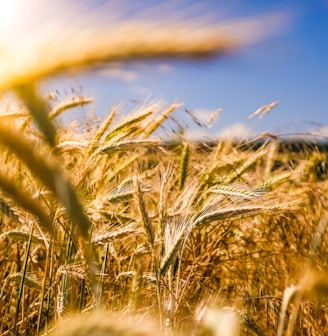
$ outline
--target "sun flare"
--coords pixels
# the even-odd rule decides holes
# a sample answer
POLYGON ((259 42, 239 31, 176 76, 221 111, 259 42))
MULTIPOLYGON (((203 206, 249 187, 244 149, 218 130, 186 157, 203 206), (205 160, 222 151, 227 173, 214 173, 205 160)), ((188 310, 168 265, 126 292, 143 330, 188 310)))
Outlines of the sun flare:
POLYGON ((2 0, 1 2, 0 0, 0 29, 1 35, 12 28, 13 27, 17 24, 17 20, 20 9, 21 0, 16 0, 6 1, 2 0))

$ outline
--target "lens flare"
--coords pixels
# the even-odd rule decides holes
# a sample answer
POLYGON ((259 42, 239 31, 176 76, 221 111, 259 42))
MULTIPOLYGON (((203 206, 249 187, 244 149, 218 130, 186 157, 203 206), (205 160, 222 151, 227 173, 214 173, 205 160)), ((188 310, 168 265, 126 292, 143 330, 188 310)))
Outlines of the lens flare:
POLYGON ((0 1, 0 40, 1 42, 7 39, 12 31, 19 25, 19 17, 21 13, 21 10, 22 0, 12 0, 10 1, 0 1))

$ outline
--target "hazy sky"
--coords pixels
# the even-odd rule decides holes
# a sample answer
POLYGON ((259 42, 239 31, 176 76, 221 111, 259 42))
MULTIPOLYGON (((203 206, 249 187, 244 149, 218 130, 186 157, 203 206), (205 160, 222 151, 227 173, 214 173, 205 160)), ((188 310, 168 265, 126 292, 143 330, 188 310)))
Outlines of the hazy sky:
MULTIPOLYGON (((94 107, 99 115, 122 100, 139 101, 161 98, 169 102, 178 100, 197 113, 204 121, 217 109, 221 107, 223 111, 210 130, 210 134, 214 136, 229 126, 238 131, 244 131, 284 133, 301 132, 315 129, 328 130, 328 0, 217 0, 206 1, 176 0, 160 2, 173 4, 183 13, 188 11, 193 15, 210 13, 212 22, 219 22, 223 19, 233 19, 276 12, 283 13, 286 19, 284 24, 277 20, 276 31, 259 42, 239 49, 233 53, 222 58, 200 61, 167 60, 130 63, 117 69, 108 68, 72 77, 65 75, 45 85, 45 90, 56 88, 60 91, 81 85, 85 94, 95 98, 94 107), (278 100, 280 104, 261 120, 257 118, 247 120, 248 116, 260 107, 278 100)), ((151 4, 156 5, 161 1, 141 0, 133 3, 146 8, 151 4)), ((109 2, 105 0, 89 1, 89 8, 109 2)), ((110 1, 119 4, 122 8, 127 1, 110 1)), ((74 7, 79 1, 67 0, 74 7)), ((105 17, 110 14, 103 11, 105 17)))

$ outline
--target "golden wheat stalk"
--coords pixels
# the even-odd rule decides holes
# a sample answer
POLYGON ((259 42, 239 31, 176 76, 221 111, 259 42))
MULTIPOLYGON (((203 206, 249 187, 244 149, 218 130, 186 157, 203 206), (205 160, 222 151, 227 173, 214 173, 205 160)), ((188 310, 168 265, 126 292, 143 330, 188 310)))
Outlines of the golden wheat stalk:
MULTIPOLYGON (((30 232, 19 229, 15 229, 7 231, 6 231, 1 234, 0 237, 0 242, 4 240, 5 239, 10 238, 15 240, 28 241, 28 240, 30 236, 30 232)), ((34 233, 31 237, 32 243, 37 244, 44 244, 44 242, 45 238, 39 235, 35 234, 34 233)))
POLYGON ((23 223, 23 219, 20 217, 20 213, 5 201, 1 199, 0 200, 0 212, 1 212, 9 218, 18 223, 23 223))
MULTIPOLYGON (((13 273, 7 276, 3 285, 3 288, 7 288, 6 287, 10 282, 14 282, 18 284, 20 284, 21 283, 23 278, 24 278, 24 285, 31 289, 35 289, 36 290, 41 291, 42 287, 42 285, 40 281, 36 278, 30 276, 21 272, 15 272, 17 273, 13 273)), ((3 295, 3 293, 1 293, 0 296, 1 298, 3 295)))
MULTIPOLYGON (((155 286, 157 284, 157 280, 155 274, 151 273, 144 272, 142 275, 142 278, 145 283, 155 286)), ((116 280, 117 282, 120 278, 124 278, 133 279, 136 273, 136 271, 124 271, 117 275, 116 280)))
POLYGON ((140 140, 136 139, 138 140, 128 140, 120 142, 115 143, 101 147, 95 152, 95 155, 102 154, 110 154, 119 151, 127 151, 133 149, 141 149, 145 147, 146 148, 151 147, 149 146, 159 145, 159 141, 155 140, 146 139, 144 140, 140 140))
POLYGON ((17 186, 6 176, 4 176, 0 171, 0 188, 8 194, 19 206, 23 208, 30 213, 37 217, 42 227, 46 229, 48 232, 52 232, 53 228, 53 216, 44 211, 36 201, 30 197, 27 193, 23 191, 17 186))
POLYGON ((29 111, 39 127, 42 132, 44 136, 52 147, 55 147, 57 139, 57 134, 56 129, 49 117, 49 109, 45 101, 37 94, 36 86, 33 82, 28 84, 15 87, 15 90, 17 94, 23 101, 26 107, 29 111))
MULTIPOLYGON (((106 198, 106 202, 115 203, 119 202, 126 201, 133 198, 135 190, 135 188, 133 179, 134 178, 123 181, 122 184, 115 188, 110 192, 106 198)), ((142 192, 147 191, 151 190, 150 189, 149 185, 141 181, 139 184, 142 192)))
POLYGON ((172 113, 181 105, 175 103, 170 106, 156 119, 150 121, 148 125, 145 126, 145 129, 142 135, 142 139, 146 139, 150 137, 156 130, 169 116, 172 113))
POLYGON ((87 278, 87 274, 84 268, 79 265, 71 264, 66 264, 68 265, 63 265, 58 268, 56 276, 57 278, 61 275, 69 275, 76 279, 80 280, 84 280, 87 278))
POLYGON ((189 220, 182 220, 181 222, 178 220, 167 220, 165 228, 164 243, 165 249, 165 253, 161 260, 159 272, 160 278, 167 272, 177 256, 183 245, 188 235, 190 228, 191 228, 189 220))
POLYGON ((259 150, 252 155, 244 162, 231 173, 227 176, 224 178, 225 184, 229 184, 233 182, 240 177, 245 171, 249 169, 261 159, 266 153, 266 152, 265 148, 261 148, 263 149, 259 150))
POLYGON ((188 171, 188 167, 190 159, 190 151, 189 144, 187 143, 185 143, 182 149, 180 158, 179 171, 178 186, 179 190, 182 190, 184 186, 187 176, 188 171))
POLYGON ((208 214, 205 210, 205 213, 198 216, 195 220, 193 226, 196 227, 215 221, 229 218, 251 216, 262 212, 266 213, 270 212, 274 212, 282 209, 286 207, 278 204, 276 205, 254 205, 234 207, 225 208, 209 212, 208 214))
POLYGON ((85 19, 85 28, 56 30, 56 34, 42 34, 42 26, 38 31, 38 36, 29 35, 15 45, 15 41, 4 49, 0 58, 0 88, 15 87, 29 83, 65 70, 99 64, 104 61, 113 62, 130 59, 164 57, 204 57, 212 55, 216 56, 225 54, 238 46, 248 44, 256 41, 277 25, 277 21, 282 22, 282 17, 276 14, 255 18, 238 20, 220 24, 202 22, 197 18, 189 21, 182 18, 175 21, 169 20, 153 20, 143 21, 139 20, 117 21, 111 24, 103 25, 98 24, 92 29, 87 15, 85 19))
POLYGON ((171 164, 169 164, 168 168, 163 172, 160 173, 160 184, 159 201, 158 205, 159 221, 159 228, 158 232, 159 242, 159 251, 162 256, 165 252, 165 231, 167 220, 167 214, 168 208, 167 210, 168 194, 168 189, 173 179, 174 171, 172 168, 171 164))
POLYGON ((208 190, 210 191, 210 192, 223 195, 230 196, 234 196, 246 199, 247 200, 253 200, 258 198, 262 196, 262 192, 255 190, 254 192, 251 188, 247 188, 233 185, 216 185, 208 190))
POLYGON ((132 164, 141 157, 143 156, 143 152, 142 154, 138 153, 140 154, 131 155, 129 158, 125 158, 123 162, 118 162, 117 165, 119 166, 113 166, 111 167, 113 171, 110 173, 111 172, 107 172, 104 178, 105 178, 105 183, 109 182, 111 181, 126 169, 129 167, 131 167, 132 164))
POLYGON ((283 172, 283 173, 272 175, 264 181, 257 185, 256 190, 270 190, 274 187, 277 186, 282 183, 290 180, 292 176, 292 173, 290 172, 283 172))
POLYGON ((86 158, 89 158, 91 155, 96 145, 101 139, 105 133, 106 131, 113 121, 117 113, 117 109, 115 108, 113 108, 110 114, 104 121, 97 131, 92 140, 89 146, 88 152, 87 153, 86 158))
POLYGON ((89 141, 73 140, 68 140, 64 141, 59 141, 55 148, 57 150, 64 151, 78 149, 84 149, 89 147, 90 146, 90 142, 89 141))
POLYGON ((93 102, 93 98, 86 98, 82 96, 81 96, 77 98, 73 97, 62 102, 53 108, 49 113, 49 117, 50 119, 54 119, 66 110, 92 103, 90 102, 93 102))
POLYGON ((131 129, 135 131, 135 127, 140 127, 140 123, 148 117, 153 114, 153 110, 151 109, 146 109, 146 110, 131 116, 127 118, 120 123, 107 133, 104 137, 104 141, 107 142, 110 140, 114 139, 117 141, 123 137, 131 133, 131 129), (119 139, 115 139, 115 137, 117 138, 118 137, 119 139))
POLYGON ((142 219, 143 226, 149 242, 153 247, 155 239, 155 235, 153 225, 150 220, 149 215, 146 209, 146 206, 144 197, 140 182, 137 178, 133 178, 133 183, 136 195, 136 201, 138 205, 140 214, 142 219))
POLYGON ((248 119, 254 118, 255 116, 259 116, 260 121, 265 115, 266 115, 275 107, 280 103, 277 101, 275 101, 267 105, 265 105, 261 107, 254 112, 250 115, 249 114, 248 119))
MULTIPOLYGON (((104 143, 109 143, 104 147, 112 148, 112 150, 116 147, 113 145, 123 138, 132 133, 139 127, 141 122, 154 112, 150 110, 147 110, 127 118, 120 123, 111 130, 106 134, 103 134, 104 139, 104 143)), ((82 183, 85 178, 89 172, 92 164, 95 160, 97 156, 102 152, 99 149, 94 152, 88 157, 83 170, 81 176, 80 180, 78 184, 82 183)))
MULTIPOLYGON (((45 158, 42 154, 37 152, 34 144, 30 143, 24 136, 18 136, 14 130, 0 125, 0 143, 1 143, 9 148, 18 156, 21 161, 25 163, 38 179, 42 181, 50 190, 54 192, 65 207, 70 216, 70 217, 82 236, 88 237, 88 231, 90 224, 89 220, 84 211, 79 201, 75 191, 69 180, 64 176, 57 161, 54 157, 45 158)), ((40 209, 38 210, 29 200, 29 204, 22 205, 26 208, 31 205, 34 213, 41 216, 47 229, 51 231, 51 226, 47 220, 48 216, 44 216, 40 209)), ((26 201, 26 197, 22 197, 22 193, 17 190, 14 192, 16 193, 15 197, 21 202, 26 201)), ((1 180, 2 187, 9 187, 8 181, 4 176, 1 180)))
POLYGON ((137 268, 133 276, 131 288, 131 292, 129 301, 128 305, 131 312, 136 312, 139 306, 139 301, 140 295, 143 285, 143 274, 142 270, 137 268))
POLYGON ((59 289, 56 298, 56 315, 60 318, 64 315, 65 309, 65 296, 63 291, 59 289))
POLYGON ((134 225, 132 226, 123 227, 121 228, 113 231, 95 234, 91 241, 92 243, 96 245, 101 244, 105 244, 105 243, 118 241, 127 237, 132 234, 136 234, 139 231, 134 225))

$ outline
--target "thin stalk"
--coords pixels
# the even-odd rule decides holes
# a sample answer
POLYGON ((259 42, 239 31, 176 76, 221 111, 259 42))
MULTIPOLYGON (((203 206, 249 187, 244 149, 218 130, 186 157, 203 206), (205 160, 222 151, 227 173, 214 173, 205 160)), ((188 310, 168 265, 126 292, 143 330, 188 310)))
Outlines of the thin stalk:
POLYGON ((27 246, 26 251, 26 256, 24 262, 22 273, 22 276, 20 284, 17 302, 16 309, 15 317, 13 334, 14 336, 18 335, 18 323, 20 308, 20 306, 22 298, 24 283, 24 281, 26 274, 28 262, 30 249, 31 247, 34 224, 32 224, 30 235, 27 246))

